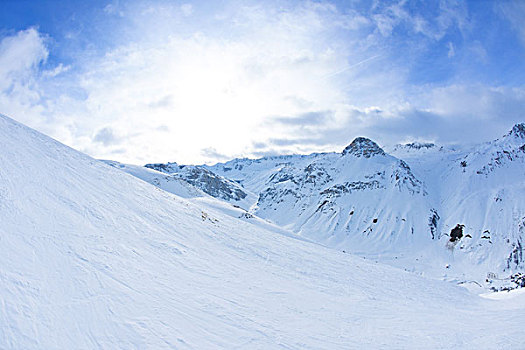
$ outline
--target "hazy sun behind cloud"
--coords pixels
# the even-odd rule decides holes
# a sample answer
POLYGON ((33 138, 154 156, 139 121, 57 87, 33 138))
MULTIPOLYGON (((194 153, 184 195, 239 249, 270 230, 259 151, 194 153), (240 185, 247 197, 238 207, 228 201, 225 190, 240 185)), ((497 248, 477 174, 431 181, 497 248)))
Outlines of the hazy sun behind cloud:
MULTIPOLYGON (((7 62, 0 71, 4 84, 0 86, 0 111, 11 116, 95 157, 138 163, 169 160, 185 163, 214 162, 228 156, 254 156, 272 153, 332 150, 347 143, 361 133, 391 143, 413 138, 451 142, 469 138, 492 137, 494 129, 507 130, 510 124, 525 118, 517 113, 525 104, 523 84, 504 84, 481 72, 482 68, 496 74, 499 68, 493 57, 492 42, 481 42, 476 36, 476 18, 483 15, 466 6, 443 2, 438 6, 408 6, 406 2, 379 3, 372 6, 362 3, 352 6, 326 2, 271 3, 233 2, 212 6, 201 3, 151 2, 110 3, 92 8, 92 15, 111 24, 105 30, 108 35, 103 43, 91 36, 70 62, 59 62, 53 56, 54 40, 62 41, 36 27, 5 35, 0 44, 0 62, 7 62), (458 126, 466 130, 459 135, 458 126)), ((502 16, 498 20, 514 26, 502 16)), ((514 62, 513 70, 523 64, 514 62)))

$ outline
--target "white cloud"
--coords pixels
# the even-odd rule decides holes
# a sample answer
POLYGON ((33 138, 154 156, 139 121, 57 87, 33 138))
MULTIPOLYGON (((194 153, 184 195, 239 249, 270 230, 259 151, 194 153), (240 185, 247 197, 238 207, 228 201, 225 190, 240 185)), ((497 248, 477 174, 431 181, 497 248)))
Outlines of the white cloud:
POLYGON ((397 26, 405 26, 413 32, 421 34, 430 39, 435 40, 441 40, 451 28, 457 28, 462 32, 468 30, 470 24, 468 20, 468 11, 465 3, 461 2, 446 0, 440 0, 437 12, 431 16, 426 18, 419 14, 410 12, 414 9, 413 5, 418 2, 401 0, 393 3, 387 2, 377 2, 373 8, 372 17, 377 27, 378 32, 384 37, 390 37, 397 26))
POLYGON ((109 15, 116 15, 121 17, 125 15, 124 14, 119 8, 118 0, 113 2, 106 5, 103 9, 104 12, 109 15))
POLYGON ((516 31, 521 41, 523 46, 525 46, 525 1, 502 1, 495 4, 495 5, 499 12, 501 14, 508 20, 516 31))
MULTIPOLYGON (((274 131, 260 126, 268 116, 279 114, 291 115, 335 105, 345 98, 338 86, 337 78, 325 78, 343 69, 346 76, 354 74, 367 65, 357 53, 347 65, 352 40, 325 40, 337 29, 348 24, 348 17, 338 13, 333 6, 308 3, 293 11, 253 7, 237 9, 222 21, 236 20, 231 30, 236 30, 236 37, 216 39, 213 32, 195 32, 189 36, 158 32, 158 41, 150 40, 151 33, 146 34, 147 40, 121 45, 94 61, 83 63, 83 72, 74 83, 84 91, 86 99, 78 100, 68 98, 58 99, 53 115, 56 122, 67 126, 62 129, 70 132, 61 139, 97 157, 107 158, 115 145, 100 134, 100 126, 111 124, 113 130, 119 130, 119 140, 125 143, 126 153, 120 156, 120 160, 135 162, 170 160, 185 162, 212 161, 217 154, 238 155, 250 152, 253 138, 275 136, 274 131), (165 126, 170 132, 158 131, 159 124, 165 126), (302 105, 293 101, 305 101, 302 105)), ((231 23, 220 23, 227 27, 231 23)))
POLYGON ((42 37, 34 27, 30 29, 18 32, 17 34, 3 38, 0 44, 0 91, 5 91, 17 84, 29 84, 38 65, 46 60, 48 56, 48 52, 42 37))
POLYGON ((52 78, 57 76, 70 70, 71 68, 71 66, 65 66, 61 63, 52 69, 43 71, 42 74, 45 78, 46 77, 52 78))
POLYGON ((447 54, 448 58, 451 58, 455 56, 455 47, 453 43, 452 42, 448 42, 447 47, 448 45, 448 52, 447 54))
POLYGON ((0 113, 8 115, 41 130, 51 131, 45 128, 45 121, 42 115, 45 109, 42 103, 42 91, 39 85, 40 67, 46 60, 49 54, 45 43, 46 39, 33 27, 5 37, 0 41, 0 113))
POLYGON ((104 127, 97 132, 93 138, 93 141, 96 142, 102 143, 104 146, 108 146, 113 145, 119 143, 119 137, 116 136, 115 133, 111 127, 104 127))
POLYGON ((271 154, 286 147, 304 152, 340 150, 358 135, 372 138, 384 146, 389 146, 406 141, 421 140, 437 142, 442 144, 451 143, 477 143, 499 137, 505 133, 516 123, 525 121, 525 114, 515 112, 525 110, 525 88, 491 87, 477 85, 451 85, 443 87, 413 89, 407 102, 391 105, 387 108, 376 106, 361 108, 350 104, 340 105, 335 109, 321 112, 316 117, 306 114, 292 119, 274 118, 274 127, 285 131, 281 137, 276 137, 263 142, 259 141, 254 149, 261 155, 271 154))
MULTIPOLYGON (((236 2, 206 15, 198 3, 192 5, 140 3, 134 7, 117 6, 126 24, 114 37, 134 39, 116 43, 102 55, 83 59, 83 55, 69 66, 59 64, 51 68, 41 68, 48 56, 45 38, 34 28, 3 38, 0 47, 0 112, 11 116, 97 158, 113 158, 125 162, 139 163, 163 161, 194 163, 277 152, 311 152, 340 148, 360 134, 377 138, 383 143, 419 138, 452 141, 461 128, 473 128, 480 119, 492 125, 482 131, 487 133, 499 119, 505 128, 517 119, 525 117, 512 114, 525 107, 523 90, 472 84, 417 87, 410 84, 411 53, 398 51, 394 40, 383 39, 394 34, 398 25, 417 37, 417 50, 424 49, 424 41, 440 40, 450 28, 468 28, 463 9, 454 10, 454 3, 442 2, 439 15, 433 18, 409 15, 406 2, 372 8, 366 16, 353 10, 340 11, 335 5, 318 2, 305 2, 292 6, 240 6, 236 2)), ((477 53, 481 61, 486 53, 480 43, 473 42, 468 49, 477 53)), ((454 42, 447 42, 449 58, 457 54, 454 42)), ((105 12, 113 12, 118 9, 112 4, 105 12)))

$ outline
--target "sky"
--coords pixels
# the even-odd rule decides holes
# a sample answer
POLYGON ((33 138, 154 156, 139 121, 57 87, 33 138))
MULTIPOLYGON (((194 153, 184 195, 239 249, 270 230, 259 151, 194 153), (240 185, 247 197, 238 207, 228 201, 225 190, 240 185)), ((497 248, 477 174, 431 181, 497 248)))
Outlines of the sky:
POLYGON ((170 1, 0 0, 0 112, 93 157, 135 164, 173 161, 185 164, 213 163, 237 157, 257 157, 279 154, 340 151, 357 136, 365 136, 388 148, 397 143, 420 141, 448 144, 484 142, 502 136, 516 123, 525 121, 525 0, 507 1, 400 0, 390 1, 353 0, 341 1, 170 1))

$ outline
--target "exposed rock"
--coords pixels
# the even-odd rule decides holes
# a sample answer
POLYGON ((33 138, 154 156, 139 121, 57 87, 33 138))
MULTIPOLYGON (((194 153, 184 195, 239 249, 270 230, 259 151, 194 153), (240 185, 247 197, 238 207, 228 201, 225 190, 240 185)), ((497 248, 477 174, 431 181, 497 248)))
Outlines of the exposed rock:
POLYGON ((507 268, 517 268, 521 266, 524 260, 523 257, 523 252, 524 248, 523 247, 520 240, 516 241, 518 242, 512 244, 513 249, 512 250, 507 260, 507 268))
POLYGON ((431 209, 431 214, 429 218, 429 226, 432 238, 433 239, 435 239, 436 234, 438 226, 438 223, 440 219, 440 217, 438 214, 437 210, 433 209, 431 209))
POLYGON ((489 162, 479 170, 476 171, 476 174, 481 175, 487 175, 492 172, 496 169, 501 167, 510 162, 520 159, 524 158, 525 149, 525 145, 516 149, 496 151, 492 156, 489 162))
POLYGON ((455 228, 451 230, 450 237, 450 242, 454 242, 461 239, 463 236, 463 229, 464 225, 460 224, 457 224, 455 228))
POLYGON ((341 196, 342 194, 351 193, 354 191, 359 191, 376 189, 385 188, 385 187, 381 185, 379 181, 375 180, 374 181, 366 182, 359 181, 351 182, 346 182, 342 184, 337 184, 330 187, 319 193, 322 195, 326 195, 328 198, 341 196))
POLYGON ((184 166, 180 166, 175 162, 170 162, 166 163, 158 163, 146 164, 145 167, 148 168, 161 172, 169 174, 175 173, 180 171, 184 166))
POLYGON ((392 173, 391 179, 395 185, 400 191, 402 186, 407 188, 411 194, 423 192, 423 195, 426 195, 422 182, 415 177, 407 163, 400 159, 396 164, 397 166, 392 173))
POLYGON ((406 146, 410 148, 416 149, 420 149, 425 148, 427 149, 435 147, 435 144, 433 143, 425 143, 413 142, 405 145, 406 146))
POLYGON ((525 139, 525 123, 521 123, 514 125, 510 132, 506 135, 513 137, 523 139, 525 139))
POLYGON ((238 187, 231 181, 213 173, 209 170, 198 167, 191 168, 187 171, 180 174, 183 179, 202 190, 206 193, 214 197, 229 200, 240 200, 245 198, 248 195, 238 187))
POLYGON ((342 153, 343 156, 348 155, 352 155, 356 157, 361 157, 369 158, 373 156, 380 155, 385 155, 384 150, 379 147, 375 142, 367 138, 362 137, 358 137, 352 141, 352 143, 345 148, 342 153))
POLYGON ((145 167, 161 172, 169 174, 173 177, 181 179, 200 189, 204 192, 214 197, 228 201, 231 200, 238 201, 247 197, 247 193, 242 190, 241 186, 234 182, 221 176, 216 174, 209 170, 199 166, 180 166, 174 162, 164 164, 160 163, 152 164, 146 164, 145 167))

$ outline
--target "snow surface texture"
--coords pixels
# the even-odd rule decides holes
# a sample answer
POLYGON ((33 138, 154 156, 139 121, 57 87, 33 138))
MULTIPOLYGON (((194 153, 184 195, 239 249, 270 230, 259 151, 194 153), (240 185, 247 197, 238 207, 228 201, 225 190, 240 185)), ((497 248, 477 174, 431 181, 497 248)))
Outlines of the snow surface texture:
POLYGON ((521 348, 525 341, 521 318, 525 307, 523 295, 493 300, 479 297, 451 284, 418 276, 407 272, 273 232, 254 221, 238 219, 198 202, 173 195, 61 144, 5 117, 0 116, 0 286, 0 348, 5 349, 331 349, 368 348, 386 349, 521 348))

